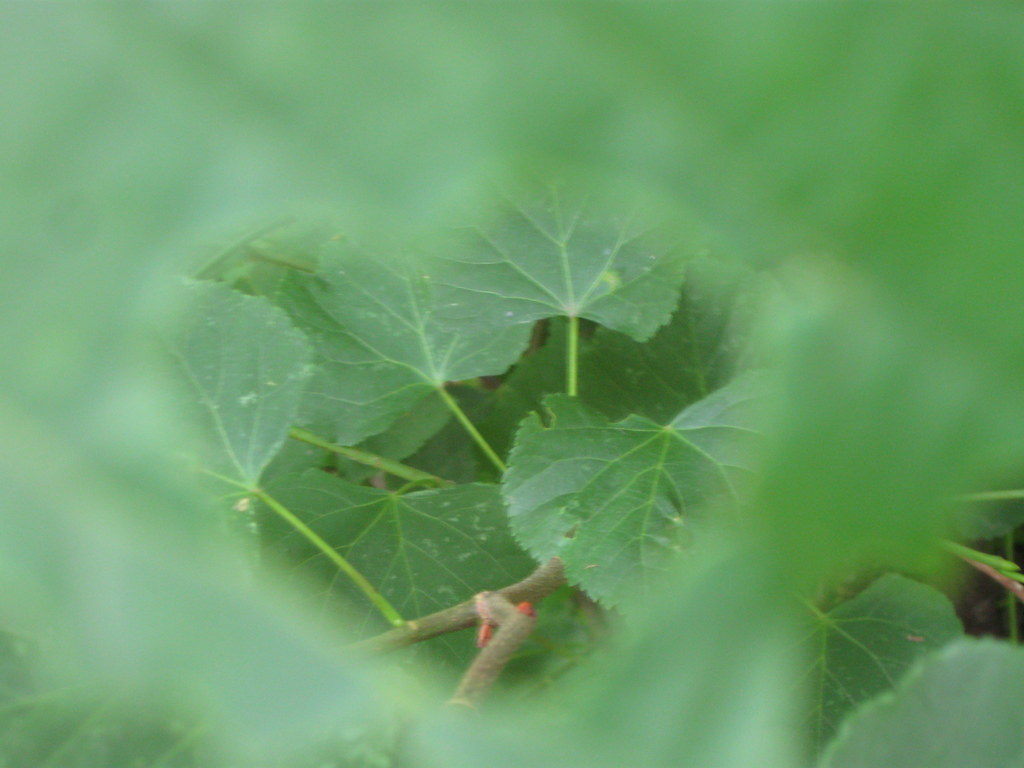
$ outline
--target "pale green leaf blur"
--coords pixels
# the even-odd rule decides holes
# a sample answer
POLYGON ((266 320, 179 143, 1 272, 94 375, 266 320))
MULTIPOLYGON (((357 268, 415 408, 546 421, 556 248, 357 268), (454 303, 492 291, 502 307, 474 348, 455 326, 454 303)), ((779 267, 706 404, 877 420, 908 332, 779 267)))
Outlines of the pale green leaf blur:
MULTIPOLYGON (((208 723, 206 749, 248 765, 246 754, 302 752, 328 722, 371 733, 359 717, 408 705, 405 689, 336 650, 345 640, 313 630, 305 600, 254 579, 180 451, 196 437, 172 392, 158 339, 178 312, 178 275, 195 273, 224 243, 282 217, 330 217, 350 234, 415 239, 487 193, 494 181, 568 169, 616 192, 641 194, 682 223, 699 218, 732 253, 777 272, 783 287, 759 325, 781 368, 780 394, 748 561, 674 576, 684 600, 645 607, 636 644, 619 651, 617 672, 595 675, 592 704, 564 726, 584 736, 542 730, 526 745, 519 714, 505 712, 431 731, 408 765, 501 765, 520 748, 542 765, 650 765, 793 766, 798 738, 782 730, 794 710, 782 592, 870 557, 913 568, 936 565, 951 495, 1021 476, 1024 354, 1024 227, 1024 19, 1014 5, 756 4, 258 4, 161 2, 117 4, 8 3, 0 9, 0 236, 0 427, 0 615, 4 628, 45 649, 42 688, 23 687, 16 697, 67 685, 91 688, 75 716, 86 722, 97 701, 129 702, 140 689, 156 714, 167 708, 208 723), (493 753, 499 727, 515 747, 493 753)), ((931 674, 1008 756, 1019 758, 1018 725, 988 718, 992 706, 1019 707, 1013 697, 962 699, 971 676, 946 684, 941 665, 931 674)), ((1024 672, 1015 654, 967 648, 955 652, 1018 692, 1024 672)), ((66 720, 42 718, 41 742, 67 736, 66 720)), ((859 750, 853 730, 833 765, 859 765, 859 750)), ((137 757, 157 755, 168 732, 158 727, 137 757)), ((70 742, 85 766, 113 763, 70 742)), ((914 709, 910 682, 897 706, 914 709)))

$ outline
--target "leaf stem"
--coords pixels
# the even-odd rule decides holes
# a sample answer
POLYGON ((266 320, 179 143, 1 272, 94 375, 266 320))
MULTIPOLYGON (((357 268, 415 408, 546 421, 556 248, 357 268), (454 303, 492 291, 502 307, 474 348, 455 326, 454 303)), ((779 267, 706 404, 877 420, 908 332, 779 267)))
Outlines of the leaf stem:
POLYGON ((578 351, 579 329, 579 318, 573 315, 568 318, 568 334, 566 368, 566 390, 568 395, 575 397, 577 394, 578 380, 578 351))
POLYGON ((296 427, 289 430, 289 436, 293 439, 327 450, 361 464, 381 470, 414 483, 427 483, 439 486, 451 485, 450 481, 390 459, 355 448, 337 445, 305 429, 296 427))
POLYGON ((948 551, 962 558, 969 559, 985 564, 1007 575, 1012 575, 1020 571, 1020 567, 1014 562, 1003 558, 999 556, 986 553, 949 541, 942 541, 943 546, 948 551))
POLYGON ((393 627, 400 627, 406 624, 397 611, 375 587, 338 552, 282 504, 262 490, 253 488, 251 493, 269 507, 326 556, 342 571, 347 575, 388 621, 393 627))
POLYGON ((506 465, 472 423, 458 403, 447 391, 444 386, 440 384, 437 388, 438 393, 474 441, 497 469, 503 474, 506 470, 506 465))
POLYGON ((326 556, 341 570, 347 575, 390 623, 397 628, 404 628, 406 624, 397 611, 376 589, 373 585, 338 552, 283 505, 260 488, 250 487, 244 483, 204 468, 199 468, 203 473, 239 488, 245 489, 247 493, 257 498, 270 508, 326 556))
MULTIPOLYGON (((1007 613, 1008 633, 1011 644, 1019 644, 1019 624, 1017 600, 1015 599, 1013 594, 1007 594, 1006 598, 1007 602, 1007 613)), ((1015 562, 1015 530, 1011 529, 1005 536, 1004 543, 1004 552, 1006 559, 1015 562)))

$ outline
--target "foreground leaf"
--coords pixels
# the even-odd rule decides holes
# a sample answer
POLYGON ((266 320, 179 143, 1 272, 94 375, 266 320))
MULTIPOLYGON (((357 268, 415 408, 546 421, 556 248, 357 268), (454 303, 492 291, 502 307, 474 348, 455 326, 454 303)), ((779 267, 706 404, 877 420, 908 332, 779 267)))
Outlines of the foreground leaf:
POLYGON ((81 690, 66 689, 49 691, 7 702, 0 711, 0 766, 103 768, 110 766, 158 766, 162 768, 199 768, 210 763, 211 755, 203 755, 202 742, 208 725, 191 716, 177 716, 162 712, 143 696, 109 695, 101 696, 81 690))
POLYGON ((430 278, 409 259, 371 257, 351 246, 333 241, 322 250, 320 271, 314 276, 293 274, 278 298, 281 304, 313 341, 319 368, 310 385, 304 408, 305 422, 328 423, 335 429, 331 438, 346 446, 383 431, 432 390, 446 397, 445 382, 503 373, 521 353, 530 330, 526 325, 501 327, 474 320, 483 301, 477 296, 460 309, 470 315, 462 324, 453 324, 444 318, 430 278))
POLYGON ((609 604, 618 603, 632 586, 646 591, 673 554, 689 543, 704 525, 713 505, 715 512, 739 508, 743 486, 753 471, 753 449, 759 435, 752 427, 763 386, 759 376, 749 374, 685 409, 664 426, 635 415, 614 424, 572 399, 560 395, 548 399, 552 426, 545 428, 537 418, 528 418, 520 429, 503 486, 515 535, 539 561, 558 554, 564 559, 569 580, 580 585, 594 597, 609 604))
MULTIPOLYGON (((278 479, 266 489, 365 576, 407 620, 454 605, 481 590, 499 588, 520 579, 532 569, 532 562, 516 545, 509 532, 498 486, 475 484, 404 494, 357 486, 326 473, 314 470, 278 479)), ((293 570, 293 576, 310 580, 322 590, 324 610, 330 607, 348 612, 355 633, 375 629, 377 612, 323 553, 268 511, 260 518, 265 543, 293 570)))
POLYGON ((450 248, 454 252, 438 262, 439 281, 455 291, 456 301, 492 303, 494 314, 510 323, 529 322, 551 316, 584 317, 643 341, 667 320, 676 302, 678 287, 682 283, 685 258, 668 237, 645 226, 635 215, 609 216, 584 199, 567 195, 553 187, 541 194, 504 198, 490 222, 463 230, 462 235, 450 248))
POLYGON ((803 644, 813 662, 811 673, 811 732, 814 745, 819 748, 830 738, 845 715, 859 704, 877 694, 893 687, 912 663, 962 634, 962 627, 949 600, 935 589, 896 574, 886 574, 854 598, 825 613, 815 612, 812 619, 813 628, 803 644))
POLYGON ((876 699, 857 712, 841 730, 820 762, 821 768, 919 768, 924 765, 933 768, 1016 768, 1024 763, 1024 650, 1004 644, 963 640, 951 646, 912 671, 894 693, 876 699))
POLYGON ((173 349, 202 411, 202 416, 216 448, 209 455, 209 468, 221 471, 244 484, 255 485, 261 473, 283 443, 296 415, 305 382, 310 372, 311 350, 303 335, 293 327, 284 313, 265 299, 242 295, 220 284, 196 283, 188 287, 190 301, 186 323, 174 341, 173 349))

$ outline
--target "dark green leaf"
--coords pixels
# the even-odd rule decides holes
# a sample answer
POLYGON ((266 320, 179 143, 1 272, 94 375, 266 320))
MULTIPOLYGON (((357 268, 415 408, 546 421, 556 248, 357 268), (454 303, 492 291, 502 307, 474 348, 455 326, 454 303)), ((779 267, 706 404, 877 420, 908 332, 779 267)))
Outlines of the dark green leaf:
MULTIPOLYGON (((517 428, 527 414, 542 411, 542 400, 548 395, 565 392, 566 382, 566 328, 563 320, 553 320, 548 324, 547 337, 543 345, 520 360, 495 392, 493 406, 486 418, 480 425, 480 430, 494 449, 504 456, 511 447, 517 428)), ((585 340, 581 340, 581 369, 585 359, 587 344, 585 340)), ((584 379, 580 387, 587 386, 584 379)))
POLYGON ((551 413, 551 427, 545 427, 534 417, 524 422, 512 452, 504 486, 514 533, 539 561, 557 554, 564 559, 568 576, 596 598, 613 605, 635 588, 646 591, 664 568, 670 555, 688 545, 701 529, 711 511, 737 510, 751 472, 758 434, 752 426, 765 385, 759 376, 748 374, 683 410, 664 426, 635 415, 615 424, 564 395, 545 401, 551 413))
POLYGON ((828 748, 820 763, 821 768, 920 768, 925 765, 931 768, 1017 768, 1024 763, 1024 651, 1005 644, 964 640, 954 644, 908 673, 894 694, 886 694, 865 705, 851 717, 828 748))
POLYGON ((245 484, 255 485, 261 473, 281 446, 296 416, 304 384, 310 373, 311 350, 303 335, 291 325, 286 315, 265 299, 242 295, 222 285, 210 283, 197 283, 190 286, 186 322, 172 346, 195 395, 215 449, 210 455, 208 467, 245 484))
MULTIPOLYGON (((314 469, 299 476, 282 477, 268 486, 268 492, 293 512, 373 584, 405 619, 412 619, 453 605, 482 590, 499 588, 520 579, 531 570, 532 563, 515 544, 509 532, 504 509, 497 486, 474 484, 404 494, 358 486, 314 469)), ((260 517, 265 543, 293 570, 296 577, 313 585, 322 595, 324 607, 340 608, 350 619, 352 632, 364 633, 377 627, 377 612, 322 553, 268 509, 260 517)))
POLYGON ((486 301, 474 296, 459 309, 469 314, 466 322, 456 326, 441 319, 441 307, 435 295, 432 277, 408 258, 371 257, 349 245, 330 243, 322 254, 320 271, 314 276, 293 275, 278 299, 314 342, 319 369, 309 386, 304 410, 307 422, 331 424, 335 432, 331 438, 347 446, 383 431, 429 393, 443 388, 446 382, 503 373, 524 348, 529 330, 525 325, 500 328, 473 320, 486 301))
POLYGON ((668 421, 683 408, 722 386, 736 374, 740 365, 752 312, 760 288, 757 275, 706 257, 689 262, 681 299, 670 322, 645 343, 638 343, 624 334, 600 328, 580 359, 580 398, 612 419, 620 419, 632 414, 644 416, 658 422, 668 421))
MULTIPOLYGON (((455 483, 468 483, 478 481, 495 482, 499 480, 492 464, 484 458, 465 429, 454 420, 450 420, 443 428, 423 444, 417 452, 408 458, 408 463, 418 468, 455 483)), ((479 424, 484 414, 490 411, 494 394, 478 389, 464 386, 448 388, 451 394, 474 424, 479 424)))
POLYGON ((804 643, 805 650, 813 660, 810 685, 811 707, 810 725, 814 745, 819 748, 831 737, 844 716, 861 703, 881 692, 891 689, 916 660, 962 634, 962 628, 951 603, 944 595, 930 587, 895 574, 888 574, 880 578, 854 598, 837 606, 826 614, 815 611, 811 619, 812 628, 804 643))

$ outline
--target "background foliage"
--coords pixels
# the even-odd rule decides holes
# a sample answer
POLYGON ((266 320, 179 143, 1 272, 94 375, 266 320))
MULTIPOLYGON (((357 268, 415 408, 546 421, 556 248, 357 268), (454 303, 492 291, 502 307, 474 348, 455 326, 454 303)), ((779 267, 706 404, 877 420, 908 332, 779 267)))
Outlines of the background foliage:
MULTIPOLYGON (((1007 5, 746 4, 258 5, 162 3, 109 5, 6 4, 0 11, 5 117, 0 126, 3 229, 0 534, 0 723, 7 765, 187 765, 322 764, 344 753, 349 764, 382 764, 397 749, 406 764, 573 765, 801 765, 808 750, 801 632, 839 636, 851 611, 884 617, 907 597, 891 579, 808 622, 789 598, 867 561, 919 576, 944 562, 937 540, 953 531, 954 495, 1020 481, 1024 328, 1020 313, 1024 153, 1020 12, 1007 5), (329 218, 352 237, 431 245, 439 224, 463 225, 499 183, 517 182, 524 171, 583 179, 613 200, 629 199, 742 274, 749 264, 769 273, 751 344, 778 375, 752 525, 690 563, 662 573, 598 659, 532 708, 501 700, 471 723, 435 710, 436 691, 406 663, 379 665, 338 652, 346 627, 319 621, 311 590, 287 588, 238 544, 248 519, 228 519, 194 471, 192 446, 206 445, 182 411, 157 338, 189 316, 176 274, 196 274, 276 217, 329 218)), ((925 661, 889 694, 852 715, 822 759, 825 765, 920 764, 930 744, 960 766, 955 749, 971 744, 970 764, 1008 766, 1020 760, 1021 653, 1002 644, 961 641, 925 661)), ((665 359, 647 353, 673 309, 673 295, 660 299, 656 322, 637 322, 621 307, 588 306, 584 316, 602 323, 581 355, 581 398, 609 428, 635 410, 603 410, 632 400, 585 389, 607 349, 627 347, 639 371, 665 359)), ((246 339, 242 318, 258 315, 265 337, 280 336, 295 386, 310 372, 294 366, 338 339, 314 338, 311 349, 265 301, 208 288, 210 309, 239 324, 239 337, 213 354, 226 365, 246 339)), ((485 433, 505 433, 546 390, 525 365, 511 375, 509 401, 479 420, 485 433)), ((252 484, 275 454, 280 438, 255 432, 242 446, 228 433, 231 479, 252 484)), ((683 413, 694 384, 688 373, 673 392, 639 398, 657 420, 683 413)), ((257 402, 269 417, 292 401, 286 386, 273 397, 224 407, 224 423, 245 424, 257 402)), ((556 292, 551 302, 522 297, 498 311, 558 316, 568 297, 556 292)), ((820 664, 859 665, 849 641, 816 658, 820 664)), ((415 365, 424 392, 448 373, 415 365)), ((887 674, 912 662, 901 651, 877 666, 887 674)), ((927 618, 954 634, 944 607, 935 604, 927 618)), ((831 722, 837 698, 832 690, 815 716, 831 722)), ((296 259, 306 252, 301 232, 285 238, 296 259)), ((704 313, 695 347, 720 321, 704 313)), ((251 273, 256 284, 276 287, 276 272, 251 273)), ((727 378, 709 359, 707 375, 719 385, 727 378)))

